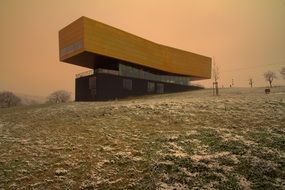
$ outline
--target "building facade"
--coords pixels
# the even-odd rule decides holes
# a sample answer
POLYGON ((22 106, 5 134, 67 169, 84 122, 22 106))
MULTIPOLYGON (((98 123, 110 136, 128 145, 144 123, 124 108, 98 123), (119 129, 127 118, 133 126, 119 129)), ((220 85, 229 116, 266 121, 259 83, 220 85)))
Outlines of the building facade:
POLYGON ((99 22, 85 17, 80 18, 64 28, 59 33, 60 61, 73 64, 91 69, 90 71, 76 75, 75 84, 75 101, 86 101, 107 100, 132 96, 138 96, 148 94, 177 92, 181 91, 199 89, 199 87, 191 85, 191 81, 203 79, 209 79, 211 76, 211 58, 155 43, 99 22))

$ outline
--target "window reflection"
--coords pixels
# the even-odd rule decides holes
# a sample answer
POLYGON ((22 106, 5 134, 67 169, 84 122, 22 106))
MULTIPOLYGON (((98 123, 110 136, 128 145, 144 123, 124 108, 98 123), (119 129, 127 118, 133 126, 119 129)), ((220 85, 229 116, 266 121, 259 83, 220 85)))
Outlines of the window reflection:
POLYGON ((122 76, 126 76, 135 78, 139 78, 148 80, 159 81, 163 82, 179 84, 184 85, 188 85, 191 78, 182 76, 167 75, 163 75, 157 74, 141 69, 136 68, 134 67, 128 66, 124 64, 120 63, 119 66, 119 75, 122 76))

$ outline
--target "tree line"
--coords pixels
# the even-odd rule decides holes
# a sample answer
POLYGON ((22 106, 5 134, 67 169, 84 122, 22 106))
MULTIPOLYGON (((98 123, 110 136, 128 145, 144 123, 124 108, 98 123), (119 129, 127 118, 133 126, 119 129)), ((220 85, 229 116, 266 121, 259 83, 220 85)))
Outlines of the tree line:
MULTIPOLYGON (((220 70, 218 65, 213 61, 212 70, 213 88, 213 95, 219 95, 219 90, 218 81, 220 77, 220 70)), ((272 84, 274 80, 278 78, 275 72, 268 70, 270 71, 267 71, 263 74, 265 81, 269 83, 269 87, 272 88, 272 84)), ((283 79, 285 79, 285 67, 283 67, 282 69, 281 67, 280 73, 283 79)), ((249 84, 252 89, 254 83, 254 79, 253 78, 249 78, 249 84)), ((232 78, 232 82, 230 86, 231 88, 233 85, 233 80, 232 78)))
MULTIPOLYGON (((5 92, 0 92, 0 108, 5 108, 17 106, 23 105, 22 104, 21 98, 14 94, 14 93, 7 91, 3 91, 5 92)), ((55 91, 48 96, 47 99, 46 103, 64 103, 70 101, 71 97, 71 93, 68 92, 63 90, 57 90, 59 91, 55 91)))
MULTIPOLYGON (((278 78, 275 72, 268 70, 270 71, 266 71, 263 75, 266 82, 267 81, 269 84, 270 88, 272 88, 272 84, 275 78, 276 79, 278 78)), ((280 73, 283 79, 285 79, 285 67, 283 67, 282 69, 281 67, 280 73)), ((249 82, 249 83, 252 88, 253 83, 253 79, 251 78, 250 77, 249 82)))

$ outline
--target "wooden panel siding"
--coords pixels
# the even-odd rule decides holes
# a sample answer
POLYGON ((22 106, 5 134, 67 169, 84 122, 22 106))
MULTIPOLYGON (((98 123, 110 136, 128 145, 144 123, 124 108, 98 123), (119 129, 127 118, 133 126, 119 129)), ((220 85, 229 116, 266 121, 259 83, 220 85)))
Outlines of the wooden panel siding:
POLYGON ((84 19, 82 16, 81 18, 73 22, 72 23, 61 30, 59 32, 59 51, 60 61, 64 61, 65 59, 78 54, 84 51, 84 44, 83 46, 84 40, 83 41, 84 27, 84 19), (82 48, 76 50, 70 53, 63 56, 61 56, 61 50, 79 42, 82 41, 82 48))
POLYGON ((60 48, 65 47, 83 38, 83 50, 81 49, 76 53, 71 53, 62 57, 61 56, 61 61, 67 62, 83 66, 91 68, 93 63, 76 63, 72 61, 72 56, 75 56, 84 51, 95 54, 93 56, 104 56, 121 60, 138 65, 155 69, 171 73, 195 77, 203 79, 210 78, 211 76, 211 58, 193 53, 158 44, 134 35, 116 28, 82 16, 81 18, 61 30, 59 34, 59 38, 60 48))

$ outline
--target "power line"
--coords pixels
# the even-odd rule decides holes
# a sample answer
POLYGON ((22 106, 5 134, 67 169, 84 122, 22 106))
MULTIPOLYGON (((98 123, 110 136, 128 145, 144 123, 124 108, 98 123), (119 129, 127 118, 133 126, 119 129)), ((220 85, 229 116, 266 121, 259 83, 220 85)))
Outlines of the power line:
POLYGON ((285 67, 285 63, 278 63, 274 64, 265 64, 256 66, 248 67, 234 69, 226 70, 223 71, 226 72, 237 71, 242 70, 250 70, 251 69, 258 68, 266 66, 280 65, 284 65, 285 67))

